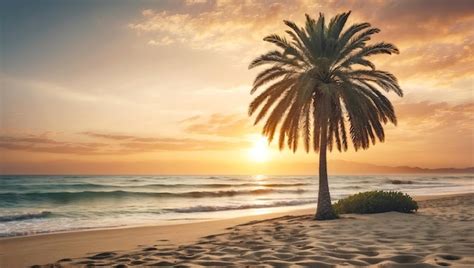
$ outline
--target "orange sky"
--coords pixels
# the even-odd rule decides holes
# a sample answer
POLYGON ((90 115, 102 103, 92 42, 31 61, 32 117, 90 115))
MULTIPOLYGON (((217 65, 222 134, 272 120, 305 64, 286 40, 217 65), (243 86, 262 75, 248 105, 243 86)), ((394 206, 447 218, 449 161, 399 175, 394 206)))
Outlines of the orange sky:
POLYGON ((35 6, 34 0, 27 7, 14 1, 4 3, 2 9, 0 119, 0 173, 132 173, 217 174, 272 173, 285 174, 308 173, 308 164, 316 163, 316 154, 280 152, 271 145, 268 162, 258 163, 248 154, 260 131, 247 116, 247 107, 251 97, 249 93, 256 71, 246 69, 251 59, 272 47, 261 41, 265 35, 284 32, 283 18, 301 22, 306 12, 315 16, 322 11, 329 17, 343 11, 352 10, 351 22, 368 21, 383 31, 376 38, 399 46, 400 55, 375 58, 378 68, 393 72, 399 79, 405 94, 404 99, 391 95, 399 120, 398 126, 386 126, 386 143, 379 143, 365 151, 334 152, 329 154, 330 161, 342 160, 388 166, 419 166, 428 168, 473 166, 473 127, 474 115, 473 82, 474 5, 472 1, 409 0, 395 1, 231 1, 188 0, 184 1, 133 1, 122 3, 103 1, 70 5, 59 2, 35 6))

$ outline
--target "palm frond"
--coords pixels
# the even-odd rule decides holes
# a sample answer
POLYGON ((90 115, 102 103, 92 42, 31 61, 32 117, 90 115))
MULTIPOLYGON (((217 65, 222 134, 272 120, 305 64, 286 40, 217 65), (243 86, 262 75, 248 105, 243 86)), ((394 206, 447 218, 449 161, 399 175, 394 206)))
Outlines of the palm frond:
POLYGON ((271 142, 278 130, 278 143, 281 150, 286 146, 295 152, 301 139, 305 152, 320 150, 322 137, 327 141, 328 150, 347 151, 350 142, 356 150, 365 149, 379 141, 383 142, 385 138, 384 124, 389 123, 397 124, 397 118, 391 101, 380 91, 393 92, 402 97, 403 93, 394 74, 376 68, 375 64, 369 60, 371 56, 384 54, 389 55, 398 54, 399 50, 392 44, 384 42, 369 44, 372 36, 381 31, 367 23, 360 23, 347 26, 347 22, 351 12, 345 12, 334 17, 327 22, 324 15, 320 13, 317 20, 308 15, 303 28, 291 21, 283 21, 288 28, 284 37, 273 33, 265 37, 264 41, 274 44, 277 49, 264 54, 254 59, 249 65, 249 69, 261 66, 267 67, 256 76, 251 93, 263 88, 261 93, 255 97, 249 106, 249 116, 256 113, 255 124, 266 118, 262 132, 271 142))

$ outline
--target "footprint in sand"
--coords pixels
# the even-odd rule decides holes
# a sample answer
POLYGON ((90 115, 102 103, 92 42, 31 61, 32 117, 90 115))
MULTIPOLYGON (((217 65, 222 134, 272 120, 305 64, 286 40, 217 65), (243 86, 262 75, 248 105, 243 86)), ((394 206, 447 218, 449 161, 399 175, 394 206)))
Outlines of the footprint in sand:
POLYGON ((460 256, 445 254, 441 255, 437 255, 440 257, 446 260, 450 260, 451 261, 456 260, 460 260, 461 258, 460 256))
POLYGON ((159 250, 157 248, 153 247, 149 247, 142 250, 146 252, 153 251, 159 250))
POLYGON ((113 252, 105 252, 101 253, 94 255, 90 257, 87 258, 95 260, 100 260, 110 258, 116 256, 117 254, 113 252))
POLYGON ((410 263, 414 263, 418 262, 423 258, 420 256, 416 255, 400 254, 402 255, 397 255, 390 258, 389 259, 397 263, 401 263, 405 264, 410 263))
POLYGON ((174 266, 175 264, 176 263, 172 263, 167 261, 162 261, 155 263, 151 264, 152 267, 159 266, 174 266))

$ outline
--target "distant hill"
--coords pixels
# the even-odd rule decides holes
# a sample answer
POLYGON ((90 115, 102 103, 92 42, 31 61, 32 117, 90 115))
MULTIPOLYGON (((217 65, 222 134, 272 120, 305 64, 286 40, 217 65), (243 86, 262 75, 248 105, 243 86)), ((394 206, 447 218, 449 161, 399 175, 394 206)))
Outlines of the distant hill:
MULTIPOLYGON (((438 173, 451 174, 474 173, 474 167, 460 168, 433 168, 435 169, 417 167, 403 166, 387 166, 364 163, 341 160, 328 160, 328 172, 330 175, 345 174, 356 174, 360 175, 365 174, 433 174, 438 173)), ((273 164, 264 169, 259 172, 250 171, 245 173, 252 174, 263 174, 270 175, 274 174, 301 175, 313 175, 318 174, 318 162, 286 162, 282 161, 273 164)))
POLYGON ((403 166, 396 166, 394 167, 377 165, 340 160, 333 161, 329 161, 329 170, 335 173, 365 174, 369 173, 384 174, 398 174, 421 173, 474 173, 474 167, 460 168, 438 168, 434 169, 417 167, 403 166))

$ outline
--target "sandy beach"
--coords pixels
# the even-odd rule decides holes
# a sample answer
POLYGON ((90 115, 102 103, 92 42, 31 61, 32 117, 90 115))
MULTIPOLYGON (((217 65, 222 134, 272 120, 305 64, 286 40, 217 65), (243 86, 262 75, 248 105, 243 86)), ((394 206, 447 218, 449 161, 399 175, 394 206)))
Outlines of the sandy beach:
POLYGON ((403 214, 394 212, 369 215, 344 215, 341 219, 330 221, 312 221, 312 210, 298 210, 287 213, 278 213, 196 223, 149 227, 85 231, 10 238, 0 240, 1 263, 0 267, 22 267, 36 265, 47 265, 56 267, 81 266, 115 266, 119 267, 134 266, 227 266, 266 265, 284 267, 289 265, 331 267, 336 265, 388 267, 402 267, 459 266, 472 267, 474 263, 474 240, 473 231, 474 194, 443 196, 417 197, 421 209, 415 214, 403 214))

